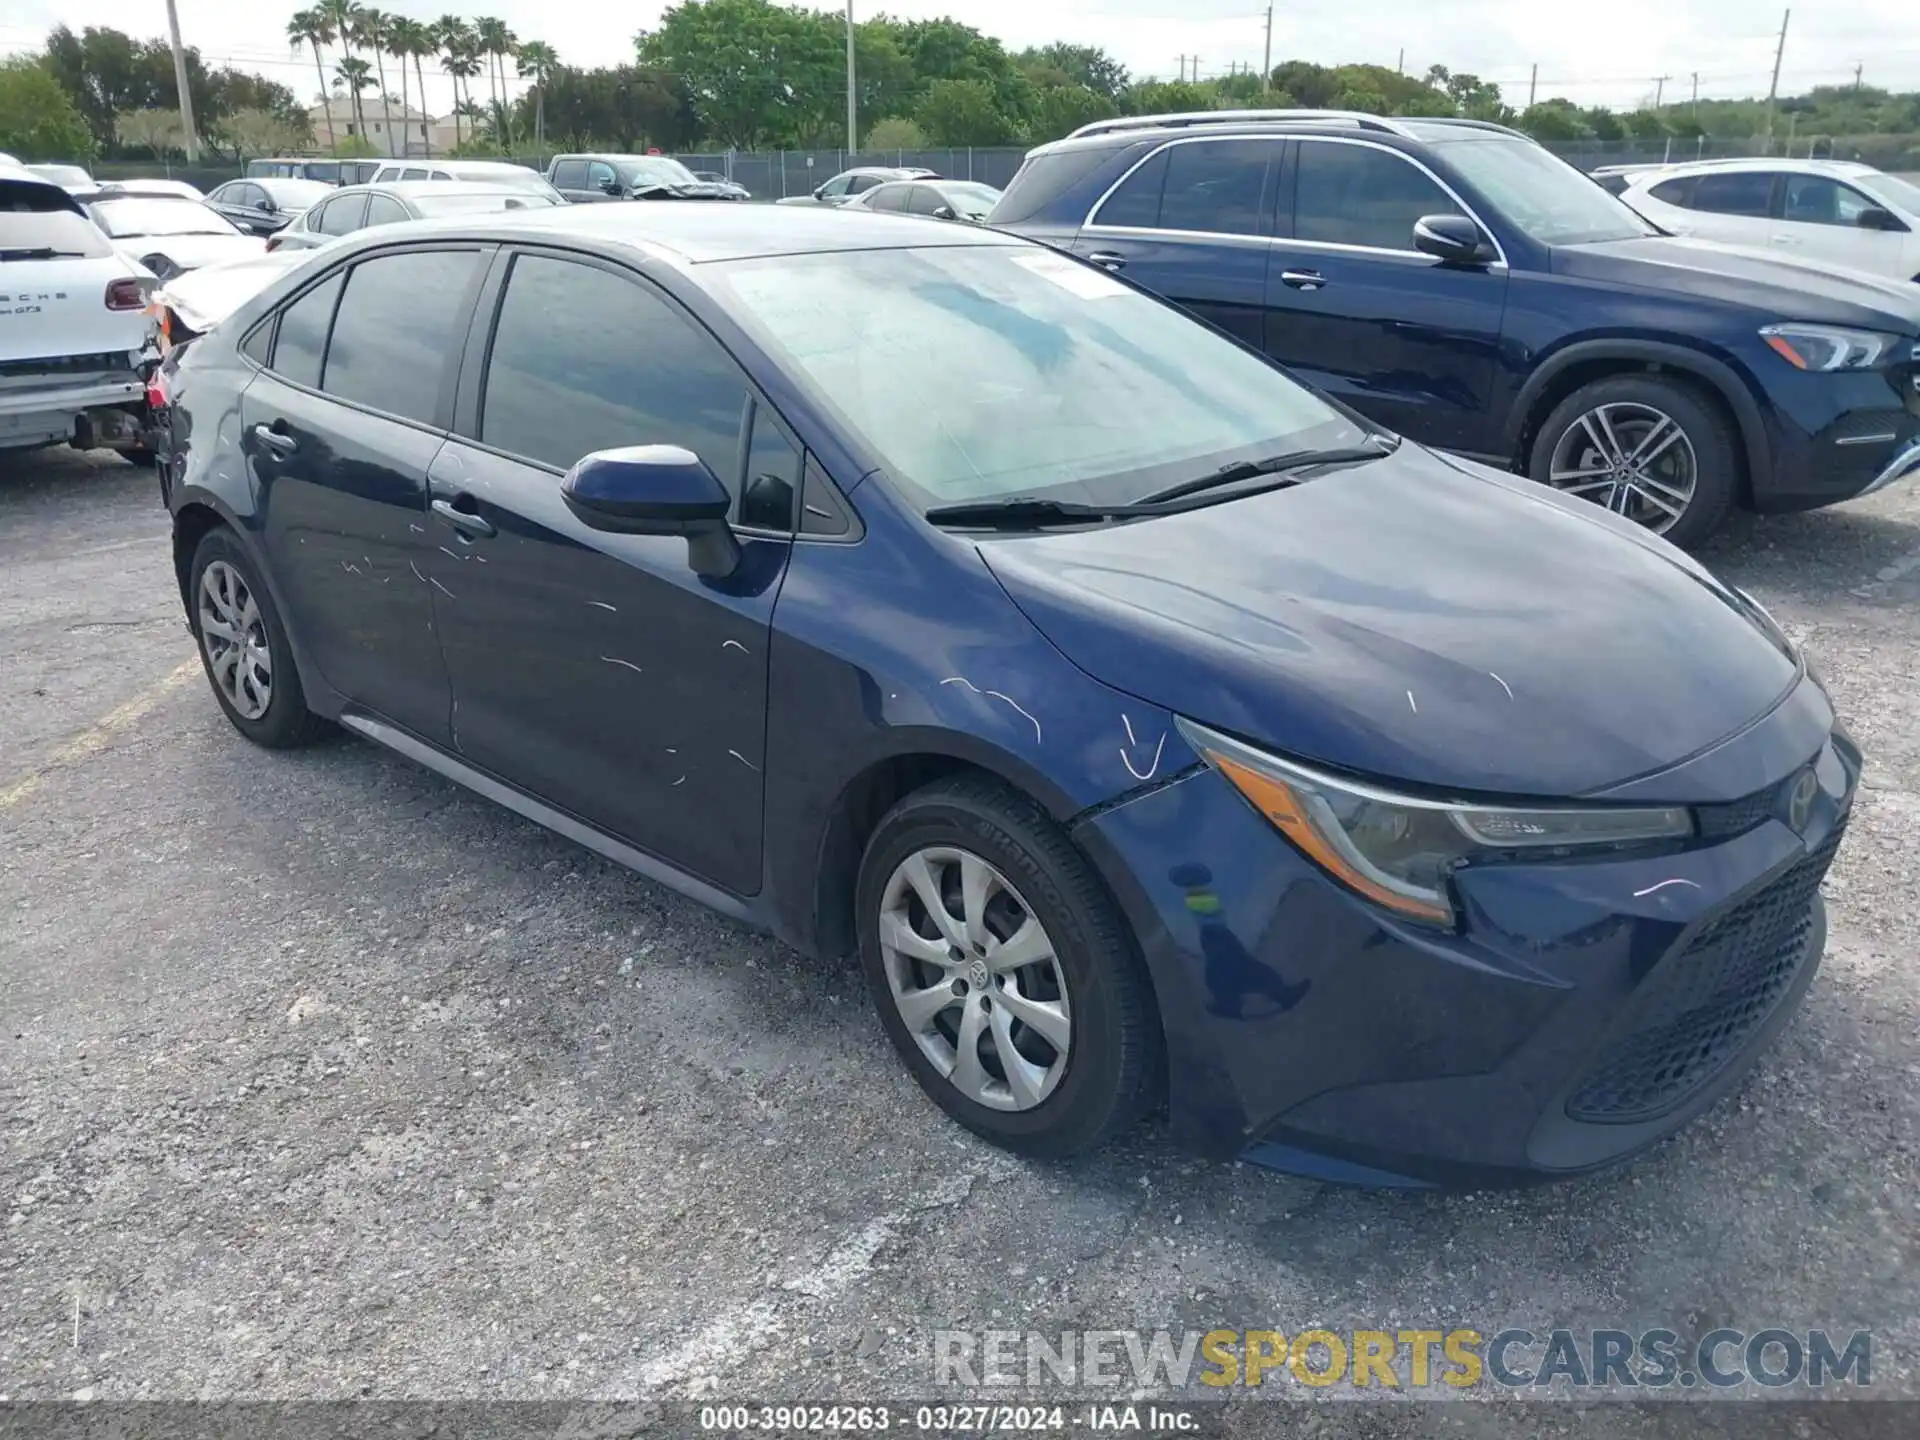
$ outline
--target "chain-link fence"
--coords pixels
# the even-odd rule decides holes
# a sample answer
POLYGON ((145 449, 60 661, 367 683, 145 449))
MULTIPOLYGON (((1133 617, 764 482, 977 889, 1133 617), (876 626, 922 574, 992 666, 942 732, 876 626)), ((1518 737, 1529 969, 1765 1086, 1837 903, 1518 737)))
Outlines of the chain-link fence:
MULTIPOLYGON (((695 171, 722 176, 748 189, 758 201, 806 195, 842 170, 858 165, 926 168, 948 178, 978 181, 1004 189, 1022 163, 1027 147, 955 147, 933 149, 850 152, 843 149, 679 152, 673 156, 695 171)), ((1848 137, 1809 137, 1790 134, 1768 144, 1763 137, 1711 137, 1543 142, 1583 171, 1606 165, 1680 163, 1703 159, 1746 157, 1769 153, 1865 162, 1891 172, 1920 171, 1920 135, 1875 135, 1848 137)), ((95 168, 96 178, 113 179, 168 175, 208 189, 241 173, 238 165, 167 166, 158 163, 104 162, 95 168)), ((544 172, 551 157, 543 152, 506 157, 544 172)))

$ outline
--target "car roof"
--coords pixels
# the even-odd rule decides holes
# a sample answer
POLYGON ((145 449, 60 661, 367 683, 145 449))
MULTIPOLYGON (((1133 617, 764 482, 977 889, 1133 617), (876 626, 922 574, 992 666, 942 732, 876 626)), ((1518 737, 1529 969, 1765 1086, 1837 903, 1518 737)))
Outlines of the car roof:
MULTIPOLYGON (((450 233, 510 241, 563 242, 568 239, 630 247, 638 251, 690 264, 770 256, 919 247, 923 245, 1027 247, 1031 241, 980 227, 902 226, 896 216, 845 212, 838 209, 731 205, 582 205, 422 221, 415 234, 450 233)), ((369 245, 380 242, 379 228, 367 232, 369 245)))
POLYGON ((1822 175, 1834 178, 1856 178, 1880 173, 1874 167, 1862 163, 1813 159, 1794 159, 1778 157, 1739 157, 1733 158, 1676 163, 1660 168, 1657 179, 1724 172, 1737 173, 1759 171, 1822 175))
POLYGON ((529 192, 523 188, 478 180, 416 181, 377 181, 336 188, 335 194, 370 193, 392 194, 401 198, 466 194, 507 195, 523 199, 529 192))
POLYGON ((1437 143, 1464 140, 1516 139, 1534 143, 1522 132, 1496 123, 1455 117, 1384 117, 1365 112, 1315 109, 1279 109, 1269 110, 1209 111, 1118 117, 1086 124, 1065 138, 1037 148, 1032 154, 1091 148, 1110 148, 1191 133, 1219 136, 1270 134, 1367 134, 1370 138, 1437 143))

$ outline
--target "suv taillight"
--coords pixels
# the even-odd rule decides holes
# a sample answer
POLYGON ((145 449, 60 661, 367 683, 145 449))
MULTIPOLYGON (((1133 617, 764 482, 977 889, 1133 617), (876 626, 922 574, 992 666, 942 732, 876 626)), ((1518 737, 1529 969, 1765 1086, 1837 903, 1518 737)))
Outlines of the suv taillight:
POLYGON ((140 281, 134 278, 123 278, 110 281, 105 290, 105 306, 110 310, 118 311, 141 310, 146 307, 146 300, 140 281))

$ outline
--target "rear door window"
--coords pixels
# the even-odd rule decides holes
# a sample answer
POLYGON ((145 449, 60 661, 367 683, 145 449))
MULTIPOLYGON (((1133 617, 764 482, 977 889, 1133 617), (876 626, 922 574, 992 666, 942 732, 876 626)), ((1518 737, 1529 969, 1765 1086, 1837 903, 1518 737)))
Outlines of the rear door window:
POLYGON ((1775 176, 1773 172, 1742 172, 1704 174, 1698 177, 1690 208, 1710 213, 1751 218, 1766 218, 1770 215, 1775 176))
POLYGON ((1162 195, 1166 179, 1171 148, 1160 151, 1135 168, 1097 211, 1093 224, 1134 228, 1152 228, 1158 226, 1162 195))
POLYGON ((318 221, 308 227, 329 235, 343 235, 363 227, 368 196, 361 194, 345 196, 326 202, 318 221))
POLYGON ((579 160, 563 160, 555 163, 551 182, 556 188, 577 190, 586 188, 586 162, 579 160))
POLYGON ((877 188, 865 203, 870 208, 877 211, 889 211, 898 212, 905 208, 909 187, 902 185, 888 185, 877 188))
POLYGON ((1299 240, 1405 252, 1413 250, 1413 228, 1426 215, 1463 213, 1436 181, 1400 154, 1374 146, 1302 138, 1298 143, 1293 236, 1299 240))
POLYGON ((275 373, 294 383, 315 388, 319 386, 327 338, 336 305, 344 283, 344 273, 330 278, 306 292, 285 308, 280 316, 271 367, 275 373))
POLYGON ((516 258, 499 308, 484 385, 479 439, 489 445, 563 471, 594 450, 646 444, 677 444, 699 456, 739 501, 741 468, 740 433, 747 390, 743 374, 715 339, 639 280, 596 266, 537 255, 516 258))
POLYGON ((469 300, 468 292, 481 257, 475 250, 418 250, 377 256, 352 267, 334 322, 320 385, 330 395, 424 424, 438 425, 444 368, 459 352, 469 300))
POLYGON ((1176 144, 1170 150, 1158 221, 1159 228, 1236 235, 1261 235, 1265 230, 1262 205, 1268 164, 1280 147, 1273 141, 1251 139, 1176 144))

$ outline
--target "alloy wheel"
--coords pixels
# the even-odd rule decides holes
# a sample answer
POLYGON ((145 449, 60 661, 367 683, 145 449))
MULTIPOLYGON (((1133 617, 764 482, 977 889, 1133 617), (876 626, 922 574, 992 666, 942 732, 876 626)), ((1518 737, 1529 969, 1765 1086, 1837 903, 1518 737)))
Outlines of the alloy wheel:
POLYGON ((1630 402, 1604 403, 1578 417, 1556 441, 1549 464, 1548 483, 1564 492, 1598 503, 1660 535, 1677 523, 1692 503, 1698 482, 1698 463, 1690 437, 1673 417, 1653 406, 1630 402))
POLYGON ((985 1107, 1008 1111, 1030 1110, 1048 1099, 1065 1073, 1072 1041, 1071 1011, 1063 970, 1047 931, 1017 889, 992 865, 970 852, 946 845, 917 849, 895 868, 882 894, 878 939, 889 991, 909 1034, 932 1065, 965 1096, 985 1107))
POLYGON ((246 720, 257 720, 264 716, 272 700, 272 672, 271 653, 264 618, 254 596, 237 570, 225 561, 215 560, 202 570, 198 610, 199 631, 212 679, 236 713, 246 720))

